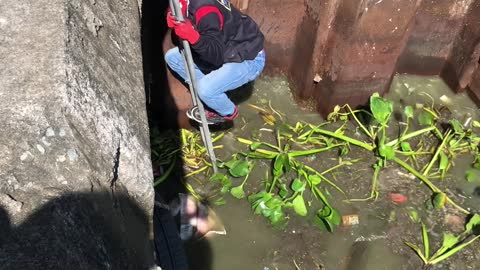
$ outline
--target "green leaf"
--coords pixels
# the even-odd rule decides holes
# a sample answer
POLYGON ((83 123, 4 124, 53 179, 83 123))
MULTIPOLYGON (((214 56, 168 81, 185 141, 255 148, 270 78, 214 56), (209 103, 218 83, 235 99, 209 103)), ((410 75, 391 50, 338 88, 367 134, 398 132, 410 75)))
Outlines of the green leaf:
POLYGON ((379 147, 379 152, 380 156, 386 158, 388 160, 392 160, 395 156, 395 152, 393 147, 383 144, 379 147))
POLYGON ((245 161, 236 161, 230 166, 229 173, 234 177, 243 177, 249 174, 250 170, 251 170, 249 162, 245 161))
POLYGON ((223 163, 223 167, 224 166, 228 168, 232 168, 237 161, 238 163, 238 160, 234 159, 231 160, 227 162, 223 163))
POLYGON ((263 144, 260 142, 255 142, 250 145, 250 149, 254 151, 263 144))
POLYGON ((407 118, 413 118, 413 107, 409 105, 404 108, 404 112, 407 118))
POLYGON ((458 245, 451 249, 434 259, 429 262, 431 264, 435 264, 443 260, 444 260, 453 255, 462 249, 473 243, 475 241, 480 238, 480 235, 475 237, 469 241, 465 243, 458 245))
POLYGON ((458 120, 454 119, 453 119, 449 121, 450 124, 454 130, 456 134, 463 134, 464 132, 463 126, 462 125, 458 120))
POLYGON ((271 197, 271 194, 270 194, 265 191, 262 191, 257 193, 249 195, 248 198, 249 202, 253 203, 260 199, 262 199, 268 196, 269 194, 271 197))
POLYGON ((439 169, 443 171, 445 171, 447 168, 449 161, 448 157, 444 152, 440 152, 440 158, 439 169))
POLYGON ((310 175, 309 174, 308 179, 311 183, 314 186, 320 184, 322 180, 320 176, 316 175, 310 175))
POLYGON ((341 221, 341 217, 339 213, 334 209, 330 207, 326 206, 325 205, 322 209, 317 212, 317 216, 323 220, 327 226, 327 229, 331 232, 339 225, 341 221))
POLYGON ((218 198, 215 202, 214 200, 214 205, 218 206, 225 205, 226 203, 225 199, 222 197, 220 198, 218 198))
POLYGON ((267 218, 271 216, 273 212, 273 210, 272 209, 267 207, 261 206, 261 211, 260 211, 263 216, 267 218))
POLYGON ((406 142, 402 142, 400 145, 403 152, 411 152, 413 151, 411 147, 410 143, 406 142))
POLYGON ((427 230, 423 222, 421 223, 422 233, 422 237, 424 248, 424 255, 427 260, 428 260, 430 252, 429 239, 427 230))
POLYGON ((228 178, 225 174, 221 173, 216 173, 212 175, 209 179, 209 181, 214 182, 224 182, 227 177, 228 180, 228 178))
POLYGON ((229 182, 223 185, 220 191, 221 194, 225 194, 225 193, 229 192, 230 189, 232 185, 231 181, 229 179, 229 182))
POLYGON ((450 147, 454 147, 458 142, 455 138, 451 138, 449 142, 448 143, 450 147))
POLYGON ((466 230, 467 232, 471 232, 472 231, 474 227, 480 226, 480 215, 476 214, 475 213, 466 225, 466 230))
POLYGON ((459 239, 455 236, 452 234, 448 233, 444 233, 443 238, 443 242, 442 247, 438 250, 437 254, 441 255, 442 254, 447 250, 451 248, 459 242, 459 239))
POLYGON ((393 110, 393 104, 391 101, 381 98, 378 93, 374 93, 370 98, 370 108, 376 120, 383 125, 387 123, 391 114, 393 110))
POLYGON ((471 168, 467 170, 466 174, 466 178, 468 182, 474 182, 480 179, 480 169, 472 168, 471 168))
POLYGON ((302 195, 297 195, 293 201, 293 207, 296 213, 301 216, 306 216, 307 214, 307 209, 302 195))
POLYGON ((243 185, 242 185, 232 188, 230 192, 232 195, 233 196, 238 199, 241 199, 245 197, 245 193, 243 189, 243 185))
POLYGON ((278 176, 277 177, 283 174, 283 169, 285 165, 286 162, 288 162, 288 155, 284 154, 281 154, 276 156, 273 168, 273 172, 274 176, 278 176))
POLYGON ((329 121, 335 121, 335 119, 334 119, 338 114, 341 109, 342 108, 338 105, 337 104, 334 108, 334 110, 328 114, 327 119, 329 121))
POLYGON ((325 221, 317 215, 313 220, 313 222, 316 226, 316 227, 322 231, 330 231, 330 228, 327 222, 325 221))
POLYGON ((285 216, 282 210, 281 211, 281 207, 277 207, 277 208, 273 210, 271 214, 269 215, 269 219, 273 226, 274 225, 278 225, 285 222, 285 216))
POLYGON ((280 206, 283 204, 283 201, 279 198, 275 196, 276 197, 273 197, 267 201, 266 201, 265 205, 267 205, 265 206, 272 209, 280 206))
POLYGON ((289 193, 287 188, 286 184, 282 184, 280 187, 279 196, 283 198, 283 199, 287 197, 289 193))
POLYGON ((414 222, 418 222, 420 221, 418 212, 414 210, 412 210, 408 212, 410 219, 414 222))
POLYGON ((418 116, 418 121, 420 125, 427 126, 432 126, 434 123, 434 118, 430 113, 426 111, 422 111, 418 116))
POLYGON ((222 186, 221 191, 220 189, 221 194, 223 194, 227 193, 230 189, 232 185, 232 183, 230 179, 227 175, 220 173, 216 173, 210 177, 209 181, 212 182, 217 182, 221 184, 222 186))
POLYGON ((296 180, 295 178, 292 184, 292 190, 296 192, 303 192, 301 191, 305 190, 305 185, 306 187, 305 183, 303 183, 300 179, 296 178, 296 180))
POLYGON ((477 169, 480 170, 480 160, 478 160, 480 156, 477 156, 476 159, 475 163, 471 166, 474 166, 472 167, 477 169))
POLYGON ((290 155, 286 154, 286 159, 284 163, 284 166, 285 170, 287 173, 291 171, 292 167, 292 165, 290 161, 290 155))
POLYGON ((472 122, 472 124, 473 126, 478 128, 479 126, 480 128, 480 122, 475 120, 472 122))
POLYGON ((407 242, 404 241, 404 243, 408 246, 413 250, 415 251, 415 252, 420 258, 423 262, 425 264, 429 263, 428 262, 424 255, 423 256, 422 252, 419 247, 411 243, 407 242))
POLYGON ((288 191, 285 189, 283 189, 279 191, 279 196, 283 198, 286 198, 288 195, 288 191))
POLYGON ((445 193, 441 192, 438 192, 434 194, 433 200, 433 204, 436 209, 440 209, 444 207, 446 203, 447 199, 447 195, 445 193))
POLYGON ((339 155, 340 157, 344 157, 347 156, 350 150, 350 148, 346 145, 340 147, 341 150, 339 155))

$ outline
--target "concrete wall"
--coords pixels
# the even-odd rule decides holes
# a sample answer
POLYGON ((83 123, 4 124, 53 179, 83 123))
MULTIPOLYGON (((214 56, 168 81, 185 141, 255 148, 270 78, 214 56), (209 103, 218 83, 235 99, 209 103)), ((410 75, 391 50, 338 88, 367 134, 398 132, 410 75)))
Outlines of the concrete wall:
POLYGON ((146 269, 152 262, 153 252, 149 245, 154 194, 152 184, 148 123, 146 113, 141 51, 139 6, 137 1, 85 1, 35 0, 23 1, 5 0, 0 2, 0 124, 0 225, 2 232, 0 239, 0 266, 7 269, 62 269, 71 265, 78 269, 146 269))

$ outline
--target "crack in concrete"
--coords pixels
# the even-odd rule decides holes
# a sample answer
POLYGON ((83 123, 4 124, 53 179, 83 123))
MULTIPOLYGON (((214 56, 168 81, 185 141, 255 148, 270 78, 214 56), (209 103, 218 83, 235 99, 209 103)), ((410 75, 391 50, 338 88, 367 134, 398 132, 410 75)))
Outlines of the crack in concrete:
POLYGON ((24 202, 16 199, 15 197, 8 193, 5 194, 12 200, 16 202, 21 203, 22 207, 24 204, 24 202))
POLYGON ((118 170, 120 161, 120 157, 121 151, 120 152, 121 146, 120 148, 120 143, 119 141, 118 145, 114 159, 114 165, 112 170, 113 174, 113 176, 111 180, 110 181, 110 186, 112 197, 114 200, 114 207, 115 209, 118 205, 118 204, 115 193, 116 191, 116 185, 118 178, 118 170))

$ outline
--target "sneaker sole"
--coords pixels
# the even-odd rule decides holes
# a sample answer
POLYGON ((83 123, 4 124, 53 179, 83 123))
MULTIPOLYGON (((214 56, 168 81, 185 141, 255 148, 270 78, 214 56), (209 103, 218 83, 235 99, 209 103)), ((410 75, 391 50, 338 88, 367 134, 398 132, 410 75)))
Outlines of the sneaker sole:
MULTIPOLYGON (((188 118, 193 120, 200 124, 202 124, 202 123, 201 119, 196 118, 193 114, 194 109, 195 110, 198 110, 198 107, 194 107, 191 109, 187 110, 186 114, 188 118)), ((213 122, 208 121, 207 122, 208 125, 211 125, 218 124, 213 122)))

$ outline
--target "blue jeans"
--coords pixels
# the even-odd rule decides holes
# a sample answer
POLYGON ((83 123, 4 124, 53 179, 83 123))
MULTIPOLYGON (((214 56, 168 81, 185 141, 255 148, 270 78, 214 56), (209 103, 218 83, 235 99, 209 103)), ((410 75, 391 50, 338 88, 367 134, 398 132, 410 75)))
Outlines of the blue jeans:
MULTIPOLYGON (((206 75, 195 65, 195 71, 197 82, 197 90, 200 100, 211 109, 223 116, 234 114, 235 105, 227 96, 225 92, 236 89, 245 84, 256 79, 262 71, 265 65, 265 52, 262 50, 254 60, 246 60, 240 63, 225 63, 218 69, 213 71, 206 75)), ((165 60, 169 67, 187 82, 187 75, 184 60, 177 46, 169 50, 165 55, 165 60)))

